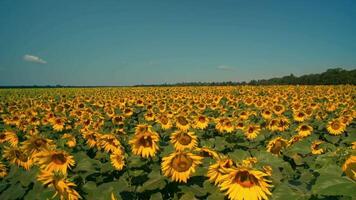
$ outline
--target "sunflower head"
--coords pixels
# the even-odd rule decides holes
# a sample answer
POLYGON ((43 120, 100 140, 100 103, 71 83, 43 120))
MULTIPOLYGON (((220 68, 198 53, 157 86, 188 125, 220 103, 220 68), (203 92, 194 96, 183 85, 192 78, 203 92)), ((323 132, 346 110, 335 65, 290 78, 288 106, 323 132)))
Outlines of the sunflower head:
POLYGON ((147 131, 139 134, 136 134, 129 142, 131 146, 132 150, 132 151, 135 155, 139 155, 145 158, 150 157, 154 157, 157 152, 159 148, 157 142, 158 144, 159 139, 159 135, 156 133, 151 131, 147 131))
POLYGON ((342 169, 348 177, 356 181, 356 156, 352 155, 345 161, 345 162, 342 167, 342 169))
POLYGON ((281 155, 281 151, 288 146, 288 141, 286 140, 281 137, 278 137, 270 141, 269 142, 267 146, 267 151, 275 155, 281 155))
POLYGON ((196 147, 198 142, 197 141, 197 136, 193 133, 195 132, 187 132, 177 131, 171 135, 171 141, 177 151, 181 151, 187 149, 192 149, 196 147))
POLYGON ((328 122, 327 126, 327 130, 330 134, 335 135, 340 135, 345 131, 346 127, 346 125, 342 123, 343 122, 339 119, 334 119, 329 122, 328 122))

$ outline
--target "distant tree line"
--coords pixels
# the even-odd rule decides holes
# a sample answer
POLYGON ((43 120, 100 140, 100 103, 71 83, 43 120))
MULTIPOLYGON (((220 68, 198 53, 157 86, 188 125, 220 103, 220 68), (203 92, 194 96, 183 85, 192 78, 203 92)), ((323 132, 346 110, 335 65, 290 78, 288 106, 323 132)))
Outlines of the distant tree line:
MULTIPOLYGON (((356 85, 356 69, 351 70, 347 70, 340 68, 333 68, 326 71, 322 73, 316 74, 311 74, 303 75, 298 77, 292 74, 278 78, 264 79, 239 82, 228 81, 224 82, 185 82, 170 84, 166 83, 162 84, 149 84, 133 85, 136 87, 150 87, 173 86, 223 86, 246 85, 330 85, 347 84, 356 85)), ((118 86, 72 86, 52 85, 40 86, 35 85, 31 86, 0 86, 0 88, 77 88, 108 87, 120 87, 118 86)))
POLYGON ((234 82, 230 81, 226 82, 186 82, 171 84, 146 85, 135 85, 138 86, 222 86, 245 85, 330 85, 347 84, 356 85, 356 69, 352 70, 347 70, 340 68, 333 68, 319 74, 311 74, 303 75, 298 77, 292 74, 278 78, 264 79, 256 80, 252 80, 248 82, 234 82))

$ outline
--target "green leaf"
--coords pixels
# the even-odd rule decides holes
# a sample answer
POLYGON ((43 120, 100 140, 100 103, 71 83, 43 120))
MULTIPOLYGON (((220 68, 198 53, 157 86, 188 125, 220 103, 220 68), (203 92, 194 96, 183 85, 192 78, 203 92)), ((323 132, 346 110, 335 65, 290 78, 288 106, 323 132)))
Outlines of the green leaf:
POLYGON ((356 191, 355 182, 345 177, 341 177, 337 176, 334 174, 321 174, 317 179, 315 184, 313 185, 312 190, 313 194, 326 195, 336 196, 340 195, 354 197, 356 196, 356 191))
POLYGON ((272 195, 271 199, 274 200, 283 200, 287 199, 294 200, 309 199, 305 196, 307 195, 301 191, 297 188, 287 183, 283 183, 276 186, 275 187, 272 193, 272 195))
POLYGON ((239 162, 247 158, 247 157, 251 157, 250 156, 249 152, 239 149, 235 149, 237 150, 233 150, 235 151, 233 152, 228 153, 229 157, 233 160, 239 162))
POLYGON ((205 188, 200 187, 197 185, 191 185, 189 186, 183 185, 178 187, 183 191, 181 192, 187 193, 191 193, 198 197, 201 197, 206 195, 207 193, 207 191, 203 189, 205 188))
POLYGON ((150 200, 163 200, 162 194, 160 192, 156 192, 158 193, 153 193, 155 194, 151 195, 150 200))
POLYGON ((26 188, 24 188, 20 185, 22 184, 14 184, 12 185, 0 194, 0 199, 22 199, 26 191, 26 188))
POLYGON ((196 200, 195 196, 193 195, 195 194, 188 192, 190 193, 185 193, 182 195, 183 196, 178 199, 180 200, 196 200))
POLYGON ((160 171, 152 171, 148 176, 149 178, 143 185, 138 188, 138 192, 143 192, 147 190, 163 189, 166 185, 166 182, 164 178, 159 172, 160 171))
POLYGON ((207 200, 223 200, 225 199, 225 195, 222 193, 218 191, 215 192, 208 196, 207 200))
POLYGON ((51 198, 55 193, 55 192, 52 188, 44 187, 41 183, 36 181, 32 189, 28 192, 24 198, 26 200, 38 200, 47 199, 51 199, 51 198))

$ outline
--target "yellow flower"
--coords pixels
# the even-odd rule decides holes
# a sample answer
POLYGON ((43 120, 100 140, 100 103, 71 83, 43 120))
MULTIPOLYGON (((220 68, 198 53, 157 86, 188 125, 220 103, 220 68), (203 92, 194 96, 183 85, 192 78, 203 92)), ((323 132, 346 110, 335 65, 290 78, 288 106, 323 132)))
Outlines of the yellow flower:
POLYGON ((306 137, 312 134, 313 130, 313 127, 309 126, 311 125, 304 124, 300 124, 302 125, 299 125, 297 129, 298 133, 301 137, 306 137))
POLYGON ((319 145, 323 143, 322 141, 314 141, 311 145, 311 150, 312 154, 316 155, 320 155, 320 154, 324 153, 324 149, 320 148, 319 149, 319 145))
POLYGON ((114 152, 110 155, 111 164, 115 167, 115 169, 119 170, 122 170, 125 165, 124 158, 124 156, 123 156, 121 151, 116 151, 114 152))
POLYGON ((182 115, 180 115, 176 117, 176 127, 182 131, 186 131, 190 128, 190 124, 187 118, 182 115))
POLYGON ((22 167, 27 170, 28 170, 32 167, 33 163, 33 161, 31 157, 23 152, 23 150, 17 147, 5 147, 3 153, 3 157, 9 161, 11 162, 9 163, 15 164, 22 167))
POLYGON ((187 149, 192 149, 196 147, 198 143, 197 140, 197 136, 193 133, 195 132, 187 132, 177 131, 173 133, 170 138, 172 143, 177 151, 181 151, 187 149))
POLYGON ((244 130, 244 133, 246 137, 250 140, 255 139, 259 133, 260 131, 261 130, 259 125, 251 124, 250 124, 246 126, 244 130))
POLYGON ((182 182, 186 183, 187 181, 194 172, 197 165, 201 164, 202 157, 195 155, 191 153, 183 152, 174 152, 168 156, 162 158, 162 161, 161 168, 164 175, 171 178, 173 181, 182 182))
POLYGON ((72 188, 76 186, 77 185, 70 181, 62 174, 54 172, 46 171, 40 171, 42 172, 38 175, 37 180, 47 187, 51 187, 55 189, 56 193, 54 194, 52 198, 53 198, 58 195, 59 195, 60 199, 63 200, 76 200, 81 199, 81 197, 78 192, 74 189, 72 188))
POLYGON ((76 146, 76 138, 71 134, 66 134, 68 133, 62 135, 62 139, 68 140, 67 141, 66 143, 68 147, 72 148, 76 146))
POLYGON ((197 117, 196 116, 195 123, 194 127, 199 129, 203 129, 207 128, 209 123, 209 119, 205 116, 203 115, 201 115, 197 117))
POLYGON ((345 161, 345 162, 342 167, 342 169, 348 177, 354 180, 355 182, 356 180, 356 156, 352 155, 345 161))
POLYGON ((346 127, 346 125, 342 123, 339 119, 336 119, 329 121, 327 125, 327 129, 330 134, 335 135, 340 135, 345 131, 346 127))
POLYGON ((7 176, 7 170, 6 166, 2 163, 0 161, 0 178, 2 178, 6 176, 7 176))
POLYGON ((230 159, 226 158, 222 158, 224 159, 220 159, 214 164, 212 164, 209 168, 207 173, 207 177, 208 177, 210 182, 215 183, 213 184, 218 185, 222 183, 225 174, 226 175, 228 173, 227 170, 237 165, 230 159))
POLYGON ((220 158, 219 154, 215 151, 207 147, 202 147, 200 148, 195 148, 195 151, 199 152, 199 155, 202 157, 210 157, 214 159, 218 159, 220 158))
POLYGON ((267 151, 273 154, 277 155, 281 155, 281 150, 287 147, 288 145, 288 141, 284 139, 281 137, 277 137, 274 139, 269 141, 268 145, 267 146, 267 151))
POLYGON ((113 152, 121 149, 121 145, 119 140, 117 139, 115 135, 111 134, 100 134, 98 138, 98 146, 100 146, 100 148, 103 148, 105 152, 113 152))
POLYGON ((157 152, 159 148, 157 143, 159 142, 159 135, 156 133, 152 131, 147 131, 137 134, 135 134, 133 138, 129 141, 129 143, 131 146, 132 152, 136 155, 137 155, 141 156, 145 158, 150 157, 154 157, 157 152))
POLYGON ((50 150, 52 151, 47 151, 41 152, 36 155, 35 161, 40 167, 43 170, 50 172, 54 171, 55 172, 60 172, 64 174, 67 174, 67 169, 74 165, 75 163, 73 156, 72 156, 66 152, 61 150, 50 150))
POLYGON ((271 186, 267 177, 270 177, 270 175, 264 172, 256 170, 243 166, 239 166, 228 170, 228 174, 224 176, 222 183, 219 185, 222 191, 226 190, 226 194, 230 200, 241 200, 245 199, 252 200, 268 199, 267 195, 271 195, 269 188, 271 186))

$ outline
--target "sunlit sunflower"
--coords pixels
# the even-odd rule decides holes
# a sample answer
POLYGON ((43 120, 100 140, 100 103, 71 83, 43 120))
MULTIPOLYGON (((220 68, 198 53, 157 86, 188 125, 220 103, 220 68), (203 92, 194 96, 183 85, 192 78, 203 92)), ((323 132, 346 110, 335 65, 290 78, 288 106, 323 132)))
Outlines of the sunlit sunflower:
POLYGON ((97 136, 98 134, 91 131, 89 131, 82 134, 82 135, 85 140, 86 140, 86 144, 91 148, 94 148, 97 144, 97 138, 100 136, 97 136))
POLYGON ((348 177, 356 181, 356 156, 352 155, 345 161, 345 162, 342 167, 342 169, 348 177))
POLYGON ((183 131, 187 131, 190 127, 190 124, 188 120, 185 116, 181 115, 180 115, 176 117, 175 123, 177 128, 183 131))
POLYGON ((73 156, 62 150, 50 150, 52 151, 47 151, 41 152, 36 155, 35 161, 40 167, 40 168, 49 172, 62 172, 63 174, 67 174, 67 169, 74 165, 75 163, 73 156))
POLYGON ((227 170, 232 168, 236 166, 234 162, 231 159, 225 158, 221 159, 220 159, 214 164, 210 165, 207 173, 207 177, 210 179, 208 180, 216 185, 217 185, 221 184, 224 179, 224 174, 225 176, 228 172, 227 170))
POLYGON ((207 128, 207 127, 209 123, 209 118, 205 117, 207 116, 201 115, 196 117, 194 127, 199 129, 203 129, 207 128))
POLYGON ((27 170, 28 170, 32 167, 33 163, 33 161, 31 157, 23 152, 23 150, 17 147, 9 147, 5 146, 3 152, 3 157, 9 161, 10 163, 15 164, 18 166, 20 166, 27 170))
POLYGON ((187 149, 192 149, 196 147, 198 143, 197 140, 197 136, 193 133, 195 132, 187 132, 177 131, 173 133, 170 138, 172 143, 177 151, 181 151, 187 149))
POLYGON ((264 172, 257 170, 252 169, 244 166, 239 166, 239 167, 228 169, 228 174, 224 176, 222 183, 219 185, 222 191, 226 190, 226 195, 227 193, 229 199, 234 200, 253 200, 268 199, 267 195, 271 195, 269 188, 270 186, 271 188, 270 181, 266 178, 271 176, 264 172))
POLYGON ((58 131, 59 131, 59 132, 64 130, 65 124, 64 119, 58 117, 53 121, 52 128, 53 126, 53 130, 58 131))
POLYGON ((8 172, 7 174, 7 169, 5 165, 4 164, 0 162, 0 178, 2 178, 6 176, 7 176, 8 172))
POLYGON ((187 181, 194 172, 197 165, 201 164, 202 157, 186 152, 174 152, 167 156, 162 158, 162 161, 161 168, 164 175, 171 178, 173 181, 182 182, 186 183, 187 181))
POLYGON ((300 135, 302 137, 306 137, 312 134, 313 130, 313 127, 307 124, 301 124, 301 126, 300 124, 296 130, 298 131, 298 135, 300 135))
POLYGON ((200 148, 195 148, 195 151, 199 152, 199 156, 206 158, 204 157, 210 157, 214 159, 218 159, 220 158, 219 154, 215 151, 207 147, 202 147, 200 148))
POLYGON ((5 132, 0 134, 0 144, 6 141, 7 142, 12 146, 14 147, 17 146, 17 145, 19 141, 17 134, 13 131, 8 131, 10 130, 6 131, 5 132))
POLYGON ((156 117, 156 121, 160 124, 163 130, 167 130, 171 128, 173 125, 171 119, 170 120, 168 116, 164 114, 160 114, 160 115, 156 117))
POLYGON ((261 130, 259 125, 251 124, 247 125, 244 129, 244 135, 250 140, 255 139, 259 133, 260 131, 261 130))
POLYGON ((281 150, 282 150, 288 146, 288 141, 284 139, 281 137, 277 137, 274 139, 270 140, 267 146, 267 151, 275 155, 281 155, 281 150))
POLYGON ((125 117, 129 117, 133 115, 133 110, 130 108, 125 108, 123 111, 123 113, 125 117))
POLYGON ((288 144, 288 146, 292 145, 297 142, 299 142, 302 138, 303 140, 303 137, 299 135, 294 135, 289 139, 288 144))
POLYGON ((346 127, 346 125, 342 123, 339 119, 336 119, 329 121, 327 125, 327 130, 330 134, 335 135, 340 135, 345 131, 346 127))
POLYGON ((321 149, 319 145, 323 143, 322 141, 313 141, 311 145, 311 150, 312 154, 316 155, 320 155, 320 154, 324 153, 324 149, 322 147, 321 149))
POLYGON ((121 144, 119 140, 117 139, 115 135, 111 134, 100 134, 98 138, 98 146, 100 146, 106 152, 112 152, 116 151, 121 150, 121 144))
POLYGON ((295 121, 299 122, 303 122, 304 121, 307 119, 307 115, 302 111, 297 111, 293 113, 293 117, 295 121))
POLYGON ((146 131, 144 132, 139 134, 135 134, 133 138, 129 141, 129 143, 131 146, 132 152, 136 155, 137 155, 141 156, 145 158, 150 157, 154 157, 157 152, 159 148, 157 142, 158 144, 159 139, 159 135, 156 133, 152 131, 146 131))
POLYGON ((63 134, 61 138, 66 140, 67 141, 66 144, 68 147, 72 148, 76 146, 76 140, 75 136, 74 136, 71 134, 65 133, 67 134, 63 134))
POLYGON ((144 115, 145 120, 148 121, 153 121, 155 118, 155 116, 153 112, 149 111, 144 115))
POLYGON ((111 163, 115 168, 117 170, 122 170, 125 165, 124 158, 124 157, 121 151, 115 151, 117 152, 113 152, 110 156, 111 163))
POLYGON ((268 120, 272 118, 272 112, 270 110, 266 109, 264 109, 261 114, 264 119, 268 120))
POLYGON ((43 151, 53 149, 56 147, 53 140, 48 139, 41 136, 35 135, 34 135, 30 137, 22 143, 22 149, 25 150, 23 151, 29 155, 34 156, 35 156, 35 154, 40 152, 43 151))
POLYGON ((37 180, 41 182, 44 186, 54 188, 56 192, 53 196, 52 198, 53 198, 58 195, 59 195, 60 199, 63 200, 77 200, 82 198, 79 194, 73 187, 77 187, 75 186, 77 185, 67 179, 65 175, 55 172, 41 171, 41 173, 37 176, 37 180))
POLYGON ((273 109, 273 111, 276 115, 280 115, 285 111, 285 107, 284 106, 280 104, 275 104, 277 105, 274 105, 272 109, 273 109))

